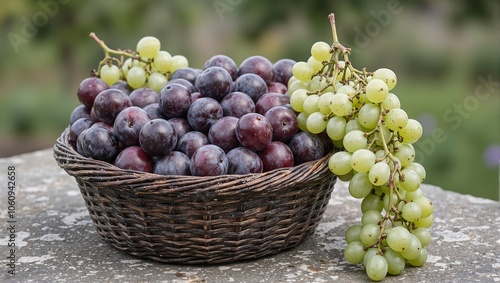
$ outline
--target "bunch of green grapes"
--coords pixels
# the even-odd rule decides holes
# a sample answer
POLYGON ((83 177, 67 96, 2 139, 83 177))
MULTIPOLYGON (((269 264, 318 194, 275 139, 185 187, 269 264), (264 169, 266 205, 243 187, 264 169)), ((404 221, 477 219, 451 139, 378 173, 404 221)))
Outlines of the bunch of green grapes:
POLYGON ((301 130, 317 134, 325 131, 338 149, 330 158, 328 164, 331 171, 343 181, 349 181, 348 190, 352 197, 362 199, 361 208, 362 214, 361 223, 348 228, 345 235, 347 245, 344 252, 345 259, 352 264, 364 263, 365 269, 370 279, 378 281, 383 279, 388 273, 394 275, 400 274, 408 263, 414 266, 422 266, 427 258, 427 246, 432 238, 428 229, 433 222, 433 203, 423 195, 420 185, 427 175, 423 165, 415 162, 415 150, 412 144, 419 140, 423 130, 421 125, 417 120, 411 119, 401 107, 400 100, 392 91, 397 83, 397 76, 391 69, 383 68, 371 72, 355 69, 349 61, 350 50, 338 43, 333 13, 330 17, 334 41, 333 45, 318 41, 312 45, 311 55, 306 62, 297 62, 292 69, 293 76, 289 82, 290 103, 293 109, 298 112, 299 126, 301 130))
POLYGON ((189 63, 186 57, 182 55, 176 55, 172 56, 169 52, 161 49, 161 43, 156 37, 150 36, 145 36, 138 41, 135 51, 129 50, 114 50, 107 47, 94 33, 90 33, 90 37, 100 44, 105 53, 105 57, 100 63, 98 68, 97 75, 109 85, 113 85, 121 80, 126 81, 131 88, 135 89, 143 87, 148 87, 158 92, 160 92, 167 82, 170 74, 180 68, 188 67, 189 63), (111 54, 119 56, 119 58, 111 56, 111 54))

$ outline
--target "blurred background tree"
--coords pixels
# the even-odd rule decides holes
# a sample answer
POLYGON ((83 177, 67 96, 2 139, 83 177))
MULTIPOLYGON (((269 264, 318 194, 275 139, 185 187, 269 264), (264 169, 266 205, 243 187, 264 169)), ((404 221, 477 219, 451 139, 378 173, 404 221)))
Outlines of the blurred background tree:
POLYGON ((389 67, 398 74, 399 82, 395 90, 410 116, 419 120, 424 126, 424 137, 416 144, 418 161, 424 164, 428 173, 426 182, 459 192, 495 199, 499 199, 500 119, 500 80, 499 76, 500 26, 500 6, 497 0, 469 0, 421 1, 399 0, 380 1, 358 0, 347 1, 247 0, 97 1, 46 0, 30 1, 25 0, 13 1, 3 0, 0 12, 1 32, 0 51, 2 55, 0 70, 0 156, 8 156, 50 147, 67 125, 70 113, 78 104, 76 90, 81 80, 88 76, 102 58, 102 50, 87 36, 93 31, 112 48, 134 48, 141 36, 152 35, 161 39, 162 48, 173 54, 186 55, 192 66, 200 68, 208 58, 216 54, 224 54, 233 58, 238 64, 251 55, 262 55, 273 61, 283 58, 307 61, 311 44, 319 40, 332 42, 327 16, 331 12, 336 13, 340 40, 353 49, 352 60, 355 66, 374 70, 380 67, 389 67))

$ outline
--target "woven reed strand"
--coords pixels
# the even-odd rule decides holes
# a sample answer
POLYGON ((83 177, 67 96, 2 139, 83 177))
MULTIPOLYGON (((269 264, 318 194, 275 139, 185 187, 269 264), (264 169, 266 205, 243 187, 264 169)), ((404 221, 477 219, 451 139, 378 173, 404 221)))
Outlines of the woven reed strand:
POLYGON ((162 262, 190 264, 231 262, 262 257, 296 246, 315 230, 328 204, 336 179, 327 166, 327 156, 317 161, 310 162, 291 168, 284 168, 258 174, 212 176, 208 177, 184 176, 166 176, 120 169, 111 164, 81 156, 68 143, 68 128, 57 140, 54 146, 54 156, 59 166, 76 179, 96 230, 104 240, 120 250, 136 256, 162 262))

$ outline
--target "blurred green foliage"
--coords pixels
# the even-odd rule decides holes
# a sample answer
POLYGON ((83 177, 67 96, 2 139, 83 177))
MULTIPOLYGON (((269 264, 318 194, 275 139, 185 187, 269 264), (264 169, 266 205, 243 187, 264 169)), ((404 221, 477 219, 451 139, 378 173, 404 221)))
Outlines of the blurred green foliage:
POLYGON ((97 1, 46 0, 32 1, 2 1, 0 16, 2 39, 0 43, 1 60, 0 69, 0 155, 7 156, 50 146, 67 125, 70 113, 77 104, 76 91, 80 81, 88 76, 102 58, 103 52, 87 35, 93 31, 112 48, 133 49, 138 39, 146 35, 154 35, 162 41, 162 48, 173 54, 185 55, 193 67, 200 67, 214 54, 226 54, 239 63, 249 56, 259 54, 273 61, 287 57, 299 61, 308 59, 310 46, 318 40, 331 42, 331 33, 327 18, 328 13, 335 12, 340 41, 353 49, 351 60, 356 67, 371 70, 387 66, 398 74, 399 82, 394 91, 400 98, 405 110, 424 125, 424 138, 416 144, 418 159, 427 169, 427 182, 454 191, 495 199, 499 197, 499 172, 500 86, 499 69, 500 63, 499 2, 495 0, 419 1, 400 0, 380 1, 356 0, 349 1, 247 0, 97 1))

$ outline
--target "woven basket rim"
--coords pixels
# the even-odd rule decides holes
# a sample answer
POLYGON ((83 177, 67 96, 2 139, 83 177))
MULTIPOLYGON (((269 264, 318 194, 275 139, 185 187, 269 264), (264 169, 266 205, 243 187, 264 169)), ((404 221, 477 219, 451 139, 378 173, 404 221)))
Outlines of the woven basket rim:
POLYGON ((272 185, 273 181, 279 183, 279 178, 293 178, 297 175, 297 183, 303 181, 304 176, 298 176, 299 175, 307 175, 313 178, 319 175, 323 176, 325 172, 329 174, 333 174, 328 167, 328 159, 333 152, 327 154, 318 160, 306 162, 293 167, 281 168, 261 173, 237 174, 230 174, 214 176, 168 175, 162 175, 153 173, 122 169, 108 162, 94 159, 83 156, 77 152, 69 142, 69 131, 70 127, 68 126, 57 139, 53 149, 53 155, 59 166, 70 175, 78 179, 95 183, 105 183, 107 186, 117 184, 126 186, 137 194, 146 193, 152 190, 158 191, 158 185, 163 183, 169 187, 168 191, 177 193, 191 191, 196 188, 195 193, 203 193, 203 189, 208 191, 210 187, 216 186, 218 193, 222 193, 237 190, 252 190, 243 184, 257 179, 270 182, 269 189, 273 189, 272 185), (314 172, 310 174, 296 174, 298 172, 303 170, 314 172), (220 184, 226 184, 221 189, 220 184), (177 187, 176 183, 182 184, 177 187), (199 187, 203 187, 201 192, 199 187))

